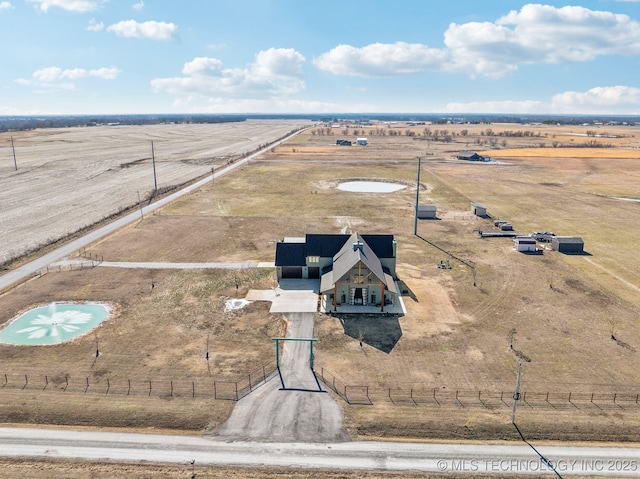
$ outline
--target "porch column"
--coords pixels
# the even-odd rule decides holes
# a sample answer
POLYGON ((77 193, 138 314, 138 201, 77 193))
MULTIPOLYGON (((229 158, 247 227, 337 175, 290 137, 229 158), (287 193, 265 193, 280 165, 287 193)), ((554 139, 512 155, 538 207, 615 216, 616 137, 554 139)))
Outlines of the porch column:
POLYGON ((385 287, 384 283, 381 283, 381 293, 382 297, 381 302, 381 312, 384 312, 385 300, 385 287))
POLYGON ((334 312, 338 311, 337 310, 337 283, 334 283, 334 296, 333 300, 334 304, 334 312))

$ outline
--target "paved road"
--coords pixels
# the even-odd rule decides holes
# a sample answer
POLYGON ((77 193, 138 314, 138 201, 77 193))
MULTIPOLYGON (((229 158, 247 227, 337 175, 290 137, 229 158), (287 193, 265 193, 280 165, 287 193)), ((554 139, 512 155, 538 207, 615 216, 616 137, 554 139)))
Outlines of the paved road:
MULTIPOLYGON (((50 264, 64 257, 72 254, 80 249, 129 224, 140 220, 141 214, 139 210, 116 220, 58 248, 51 252, 0 276, 0 291, 1 291, 34 275, 41 269, 45 268, 50 264)), ((244 165, 264 152, 286 141, 300 132, 296 132, 284 139, 280 140, 249 156, 215 172, 216 173, 183 189, 142 208, 142 214, 148 214, 168 204, 178 198, 194 191, 213 180, 227 174, 235 169, 244 165)))
MULTIPOLYGON (((9 458, 26 457, 48 459, 71 459, 119 462, 188 464, 194 459, 199 466, 232 465, 253 467, 264 466, 286 466, 306 468, 426 472, 487 474, 509 474, 520 477, 533 473, 555 474, 548 464, 528 445, 421 444, 417 443, 353 442, 316 444, 302 443, 285 443, 225 442, 206 437, 161 435, 26 428, 0 428, 0 456, 9 458)), ((537 446, 538 453, 550 461, 560 476, 584 475, 618 477, 639 477, 640 448, 537 446)))
MULTIPOLYGON (((237 403, 229 419, 214 432, 214 436, 226 440, 253 440, 277 442, 310 442, 319 443, 348 441, 349 437, 342 425, 343 418, 341 408, 333 398, 324 391, 310 368, 310 342, 282 341, 281 346, 280 374, 266 384, 242 399, 237 403)), ((287 338, 313 338, 314 313, 287 313, 288 329, 287 338)))

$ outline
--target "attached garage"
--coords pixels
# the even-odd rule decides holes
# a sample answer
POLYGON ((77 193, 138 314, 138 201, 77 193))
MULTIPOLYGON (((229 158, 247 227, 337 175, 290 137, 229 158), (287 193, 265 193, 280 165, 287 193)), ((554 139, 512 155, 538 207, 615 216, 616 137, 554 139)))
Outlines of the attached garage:
POLYGON ((562 253, 571 254, 584 254, 584 242, 582 238, 578 237, 570 237, 556 236, 551 239, 551 245, 552 249, 562 253))
POLYGON ((296 266, 282 266, 282 278, 287 279, 301 279, 303 276, 303 268, 296 266))

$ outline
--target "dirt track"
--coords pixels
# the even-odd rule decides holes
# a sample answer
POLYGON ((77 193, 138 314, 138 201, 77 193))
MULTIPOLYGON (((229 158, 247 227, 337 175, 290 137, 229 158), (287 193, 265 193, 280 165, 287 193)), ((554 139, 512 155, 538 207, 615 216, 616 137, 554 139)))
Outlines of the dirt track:
POLYGON ((138 202, 138 193, 144 202, 154 189, 154 180, 151 141, 154 147, 156 176, 158 189, 174 186, 198 177, 270 142, 301 126, 303 121, 270 121, 193 125, 111 126, 43 130, 36 132, 17 132, 0 134, 0 205, 0 264, 32 249, 62 237, 71 232, 92 224, 138 202), (14 138, 18 171, 14 169, 10 135, 14 138))

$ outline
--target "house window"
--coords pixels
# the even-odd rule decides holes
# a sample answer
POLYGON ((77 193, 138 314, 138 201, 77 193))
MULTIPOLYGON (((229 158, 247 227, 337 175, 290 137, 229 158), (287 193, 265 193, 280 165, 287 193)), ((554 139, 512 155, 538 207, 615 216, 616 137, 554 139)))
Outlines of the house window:
POLYGON ((320 257, 318 256, 309 256, 307 260, 308 260, 308 263, 319 263, 320 261, 320 257))

